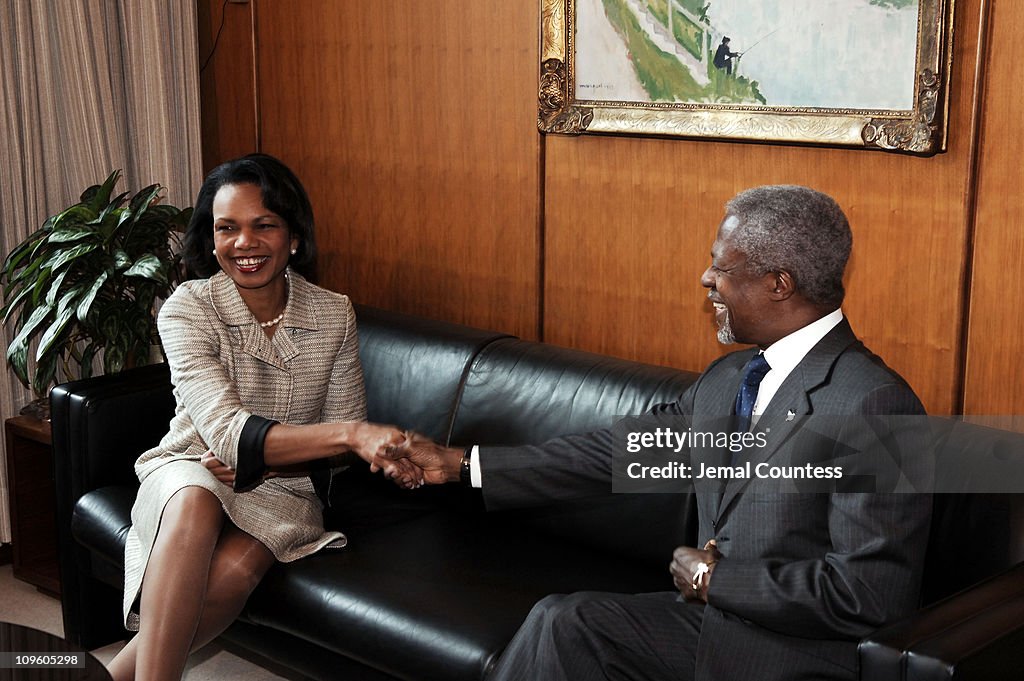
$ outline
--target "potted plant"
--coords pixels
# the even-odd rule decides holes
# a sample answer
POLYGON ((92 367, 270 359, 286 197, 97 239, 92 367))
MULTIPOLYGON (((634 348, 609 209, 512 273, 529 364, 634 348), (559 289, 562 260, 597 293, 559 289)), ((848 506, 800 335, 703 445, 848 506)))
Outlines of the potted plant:
POLYGON ((151 344, 158 342, 155 326, 155 301, 167 298, 180 279, 180 237, 193 211, 159 203, 160 185, 150 185, 129 198, 128 192, 113 196, 113 189, 122 172, 114 171, 103 184, 90 187, 81 195, 79 202, 46 219, 42 227, 18 245, 7 256, 0 271, 4 303, 0 313, 3 324, 13 323, 14 336, 5 356, 20 381, 42 399, 56 382, 91 376, 94 358, 101 357, 105 374, 147 363, 151 344), (28 361, 32 342, 36 341, 33 362, 28 361))

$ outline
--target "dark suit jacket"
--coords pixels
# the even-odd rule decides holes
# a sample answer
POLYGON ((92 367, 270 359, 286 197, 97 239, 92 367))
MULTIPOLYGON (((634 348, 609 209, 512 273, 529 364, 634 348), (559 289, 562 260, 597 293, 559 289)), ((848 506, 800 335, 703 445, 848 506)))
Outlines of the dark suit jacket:
MULTIPOLYGON (((856 641, 878 627, 913 611, 917 605, 932 501, 928 494, 867 493, 784 493, 755 479, 696 483, 700 542, 715 538, 724 557, 714 569, 697 649, 696 679, 851 679, 857 676, 856 641)), ((766 448, 749 451, 753 463, 840 459, 850 438, 841 430, 858 419, 836 418, 878 414, 924 414, 923 407, 908 385, 856 339, 845 319, 812 349, 782 384, 755 427, 772 433, 766 448), (811 417, 815 418, 815 437, 807 437, 811 417), (821 437, 822 428, 836 431, 821 437)), ((490 509, 531 504, 609 491, 613 456, 622 446, 609 430, 557 439, 537 447, 483 448, 480 455, 484 498, 490 509)), ((731 414, 743 367, 756 350, 734 352, 714 362, 679 400, 653 411, 692 417, 693 430, 720 429, 725 415, 731 414)), ((724 463, 722 451, 705 448, 691 450, 691 462, 724 463)))

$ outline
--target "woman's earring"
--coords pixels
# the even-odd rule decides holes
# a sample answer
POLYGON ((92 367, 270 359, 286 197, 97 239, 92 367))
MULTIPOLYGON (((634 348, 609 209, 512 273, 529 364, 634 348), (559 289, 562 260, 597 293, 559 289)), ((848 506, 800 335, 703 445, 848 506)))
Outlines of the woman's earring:
POLYGON ((213 249, 212 252, 213 255, 216 255, 216 249, 213 249))
POLYGON ((290 250, 291 255, 296 255, 297 251, 298 250, 294 248, 290 250))

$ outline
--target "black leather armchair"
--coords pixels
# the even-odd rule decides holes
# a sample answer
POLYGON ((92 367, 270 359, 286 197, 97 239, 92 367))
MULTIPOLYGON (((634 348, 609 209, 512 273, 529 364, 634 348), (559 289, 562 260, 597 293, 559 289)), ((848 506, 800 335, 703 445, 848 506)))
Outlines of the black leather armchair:
MULTIPOLYGON (((695 543, 695 509, 688 494, 611 495, 607 498, 515 512, 481 513, 479 496, 455 486, 405 493, 359 467, 349 470, 335 486, 328 521, 346 532, 351 543, 344 549, 272 568, 225 639, 315 679, 482 680, 534 603, 546 594, 591 589, 638 593, 673 588, 665 566, 674 546, 695 543)), ((442 442, 496 444, 539 442, 559 434, 591 430, 679 395, 695 378, 694 374, 523 341, 499 334, 361 307, 357 309, 370 419, 415 428, 442 442)), ((120 619, 124 540, 137 484, 131 463, 164 434, 173 406, 166 366, 154 366, 59 386, 52 394, 52 412, 65 635, 90 649, 124 637, 120 619)), ((1018 645, 1024 621, 1024 568, 1012 566, 1014 498, 996 494, 988 497, 950 497, 940 502, 929 557, 927 603, 991 575, 1003 574, 871 636, 860 646, 864 679, 996 678, 991 670, 1024 668, 1024 652, 1018 645), (966 545, 983 546, 985 555, 965 566, 962 551, 966 545)))
POLYGON ((923 609, 911 617, 875 632, 860 644, 861 679, 923 681, 954 679, 1010 680, 1024 678, 1024 562, 1024 490, 1015 489, 1024 459, 1024 436, 1000 429, 933 420, 934 447, 937 469, 945 473, 936 481, 940 489, 972 487, 1003 492, 936 494, 922 592, 923 609), (1016 472, 1004 480, 970 481, 969 477, 980 477, 983 469, 995 470, 989 463, 999 463, 998 468, 1016 472), (959 485, 954 476, 965 477, 959 485))

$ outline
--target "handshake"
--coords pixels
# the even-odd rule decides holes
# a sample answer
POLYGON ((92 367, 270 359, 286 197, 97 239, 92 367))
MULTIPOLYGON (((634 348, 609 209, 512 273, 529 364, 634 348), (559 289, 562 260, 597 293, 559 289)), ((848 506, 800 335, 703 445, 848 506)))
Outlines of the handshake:
MULTIPOLYGON (((380 471, 402 488, 413 489, 426 484, 439 484, 459 480, 463 449, 442 447, 423 435, 392 426, 365 422, 344 422, 297 426, 277 424, 270 429, 265 442, 264 457, 266 463, 263 478, 304 476, 309 474, 310 461, 316 458, 331 458, 350 452, 367 462, 375 473, 380 471)), ((229 486, 234 486, 235 469, 210 450, 200 457, 199 463, 209 470, 219 481, 229 486)))
POLYGON ((418 433, 411 431, 400 431, 402 437, 394 436, 380 446, 369 461, 371 472, 383 471, 384 475, 400 487, 407 489, 414 489, 426 484, 440 484, 459 481, 464 450, 457 448, 447 448, 418 433))

